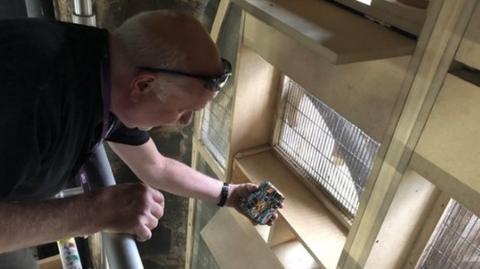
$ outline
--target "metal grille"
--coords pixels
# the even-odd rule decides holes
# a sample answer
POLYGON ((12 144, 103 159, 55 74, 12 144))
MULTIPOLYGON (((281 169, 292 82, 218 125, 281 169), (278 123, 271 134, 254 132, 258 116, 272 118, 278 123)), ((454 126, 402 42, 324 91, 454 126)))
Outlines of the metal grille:
POLYGON ((417 266, 417 269, 476 269, 480 268, 480 223, 479 218, 470 211, 454 200, 451 200, 434 233, 417 266))
MULTIPOLYGON (((228 150, 228 143, 230 135, 230 130, 232 115, 232 106, 234 91, 233 82, 235 78, 233 75, 226 86, 206 108, 202 122, 201 133, 202 141, 213 156, 219 163, 223 167, 225 167, 228 150)), ((227 11, 226 18, 222 25, 218 42, 218 47, 223 57, 227 59, 232 63, 232 67, 236 67, 236 60, 238 48, 240 41, 240 24, 242 16, 242 9, 236 5, 230 5, 227 11)))
POLYGON ((214 100, 206 107, 204 114, 201 131, 202 135, 202 141, 218 162, 225 168, 226 158, 228 150, 228 141, 230 133, 229 131, 231 124, 233 86, 226 84, 226 88, 216 96, 214 100))
POLYGON ((358 208, 360 195, 364 190, 379 144, 368 136, 358 128, 319 100, 307 92, 299 85, 286 77, 283 87, 285 94, 284 112, 281 119, 281 129, 277 148, 294 164, 296 169, 312 182, 328 193, 331 197, 350 217, 354 216, 358 208))

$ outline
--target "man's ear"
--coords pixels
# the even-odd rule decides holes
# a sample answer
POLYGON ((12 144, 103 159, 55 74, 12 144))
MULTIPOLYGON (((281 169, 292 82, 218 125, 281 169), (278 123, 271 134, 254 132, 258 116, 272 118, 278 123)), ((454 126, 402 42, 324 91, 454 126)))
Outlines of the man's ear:
POLYGON ((145 73, 144 73, 136 76, 135 76, 131 82, 130 87, 130 97, 132 101, 137 102, 141 100, 141 97, 153 90, 152 85, 155 79, 155 76, 151 74, 145 73))

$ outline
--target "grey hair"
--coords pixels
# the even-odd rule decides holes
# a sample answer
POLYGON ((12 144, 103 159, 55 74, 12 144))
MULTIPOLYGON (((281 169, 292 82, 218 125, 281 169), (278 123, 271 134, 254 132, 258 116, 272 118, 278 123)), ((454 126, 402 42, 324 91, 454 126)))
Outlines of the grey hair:
POLYGON ((162 36, 162 27, 161 18, 167 16, 173 16, 190 15, 184 12, 169 10, 157 10, 153 11, 143 12, 132 17, 127 20, 112 33, 122 44, 130 61, 137 66, 147 66, 163 68, 168 68, 179 67, 183 65, 187 56, 172 44, 169 40, 162 36))

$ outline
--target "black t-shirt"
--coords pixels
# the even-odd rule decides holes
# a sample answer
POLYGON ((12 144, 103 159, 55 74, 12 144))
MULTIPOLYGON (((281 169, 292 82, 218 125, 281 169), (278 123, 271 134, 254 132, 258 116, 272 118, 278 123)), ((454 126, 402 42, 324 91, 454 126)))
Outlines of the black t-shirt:
MULTIPOLYGON (((94 145, 100 141, 102 132, 103 110, 101 83, 101 65, 108 60, 108 32, 101 29, 53 21, 34 19, 0 21, 0 201, 22 201, 44 199, 54 195, 72 178, 77 174, 79 169, 88 158, 94 145)), ((115 142, 136 145, 145 143, 149 138, 148 134, 137 129, 128 129, 110 113, 109 123, 113 125, 106 139, 115 142)))

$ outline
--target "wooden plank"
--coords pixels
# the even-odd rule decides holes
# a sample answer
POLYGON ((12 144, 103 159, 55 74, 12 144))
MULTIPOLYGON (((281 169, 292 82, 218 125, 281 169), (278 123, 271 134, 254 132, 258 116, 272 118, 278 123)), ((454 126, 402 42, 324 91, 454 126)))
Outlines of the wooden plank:
POLYGON ((53 256, 42 259, 37 262, 38 265, 40 269, 59 269, 63 268, 62 265, 59 253, 58 255, 53 256))
POLYGON ((414 168, 457 200, 476 213, 480 215, 480 179, 480 167, 477 162, 480 158, 480 145, 479 141, 480 129, 480 87, 463 80, 453 75, 448 75, 436 101, 421 137, 415 149, 415 154, 412 159, 411 164, 414 168))
POLYGON ((388 127, 391 123, 391 115, 399 94, 410 58, 409 56, 335 66, 331 64, 315 52, 306 48, 296 40, 291 38, 252 16, 247 14, 245 23, 244 44, 322 101, 365 132, 376 141, 382 142, 388 127))
POLYGON ((457 60, 480 71, 480 10, 480 6, 478 3, 475 12, 471 20, 462 40, 459 48, 456 55, 456 60, 457 60))
POLYGON ((220 0, 220 2, 218 6, 216 15, 214 19, 210 33, 211 38, 216 42, 218 41, 219 36, 222 25, 226 14, 230 5, 230 0, 220 0))
POLYGON ((277 145, 279 142, 282 123, 282 117, 285 112, 287 94, 287 90, 285 88, 285 82, 286 84, 288 78, 287 77, 283 75, 281 81, 280 85, 281 89, 279 89, 280 93, 278 95, 276 105, 276 109, 274 118, 275 120, 274 124, 274 128, 271 143, 272 147, 273 146, 277 145))
POLYGON ((189 198, 188 205, 187 227, 186 249, 185 262, 185 269, 191 269, 192 263, 193 246, 194 236, 193 231, 194 233, 194 223, 195 209, 196 203, 195 199, 191 198, 189 198))
POLYGON ((415 46, 414 41, 357 15, 324 1, 312 0, 231 0, 242 7, 249 13, 293 38, 300 41, 303 45, 314 51, 333 64, 341 64, 387 58, 412 54, 415 46))
POLYGON ((284 266, 285 269, 314 269, 321 268, 311 256, 300 242, 296 240, 292 240, 275 246, 272 250, 284 266))
POLYGON ((271 230, 270 237, 268 241, 269 245, 272 247, 274 247, 278 245, 289 241, 296 240, 296 236, 295 235, 284 218, 282 217, 284 216, 279 215, 278 219, 273 223, 271 230))
POLYGON ((336 219, 315 197, 296 177, 293 173, 278 160, 273 152, 264 152, 259 154, 235 160, 241 170, 252 182, 257 183, 266 180, 270 180, 286 197, 283 208, 279 212, 298 239, 305 247, 318 263, 324 268, 336 268, 337 263, 341 254, 346 238, 347 231, 336 219))
POLYGON ((284 268, 278 259, 257 232, 248 219, 238 214, 234 209, 228 208, 222 208, 217 213, 210 221, 201 232, 201 235, 217 262, 219 268, 226 269, 242 269, 246 268, 253 269, 278 268, 284 268))
POLYGON ((426 10, 405 5, 393 0, 334 0, 337 2, 354 9, 386 24, 391 25, 415 35, 419 35, 426 17, 426 10))
POLYGON ((439 191, 427 180, 412 170, 407 170, 403 176, 399 187, 394 197, 371 252, 364 267, 366 269, 376 269, 381 268, 398 269, 402 269, 404 264, 425 221, 430 215, 434 202, 438 199, 439 191))
MULTIPOLYGON (((185 269, 191 269, 192 264, 192 260, 194 240, 194 228, 195 218, 196 200, 192 198, 189 198, 188 204, 187 227, 186 247, 185 252, 185 269)), ((196 146, 192 144, 192 154, 191 167, 196 170, 198 170, 198 165, 200 156, 196 146)))
POLYGON ((402 92, 409 92, 406 98, 398 103, 403 108, 391 140, 388 144, 384 161, 380 166, 376 181, 371 192, 367 193, 368 200, 359 209, 359 217, 354 222, 346 244, 346 251, 342 258, 339 268, 345 269, 362 268, 371 250, 403 173, 406 168, 414 147, 418 140, 434 101, 460 42, 460 37, 466 27, 476 1, 472 0, 460 0, 456 1, 438 0, 432 2, 422 36, 420 38, 418 47, 412 61, 402 92))
MULTIPOLYGON (((268 144, 271 140, 273 129, 274 114, 276 102, 276 96, 279 92, 280 74, 267 62, 246 47, 241 47, 238 59, 236 86, 236 93, 234 101, 232 125, 229 152, 229 160, 232 160, 234 155, 241 151, 262 145, 268 144)), ((232 164, 233 163, 229 163, 229 168, 232 164)))

